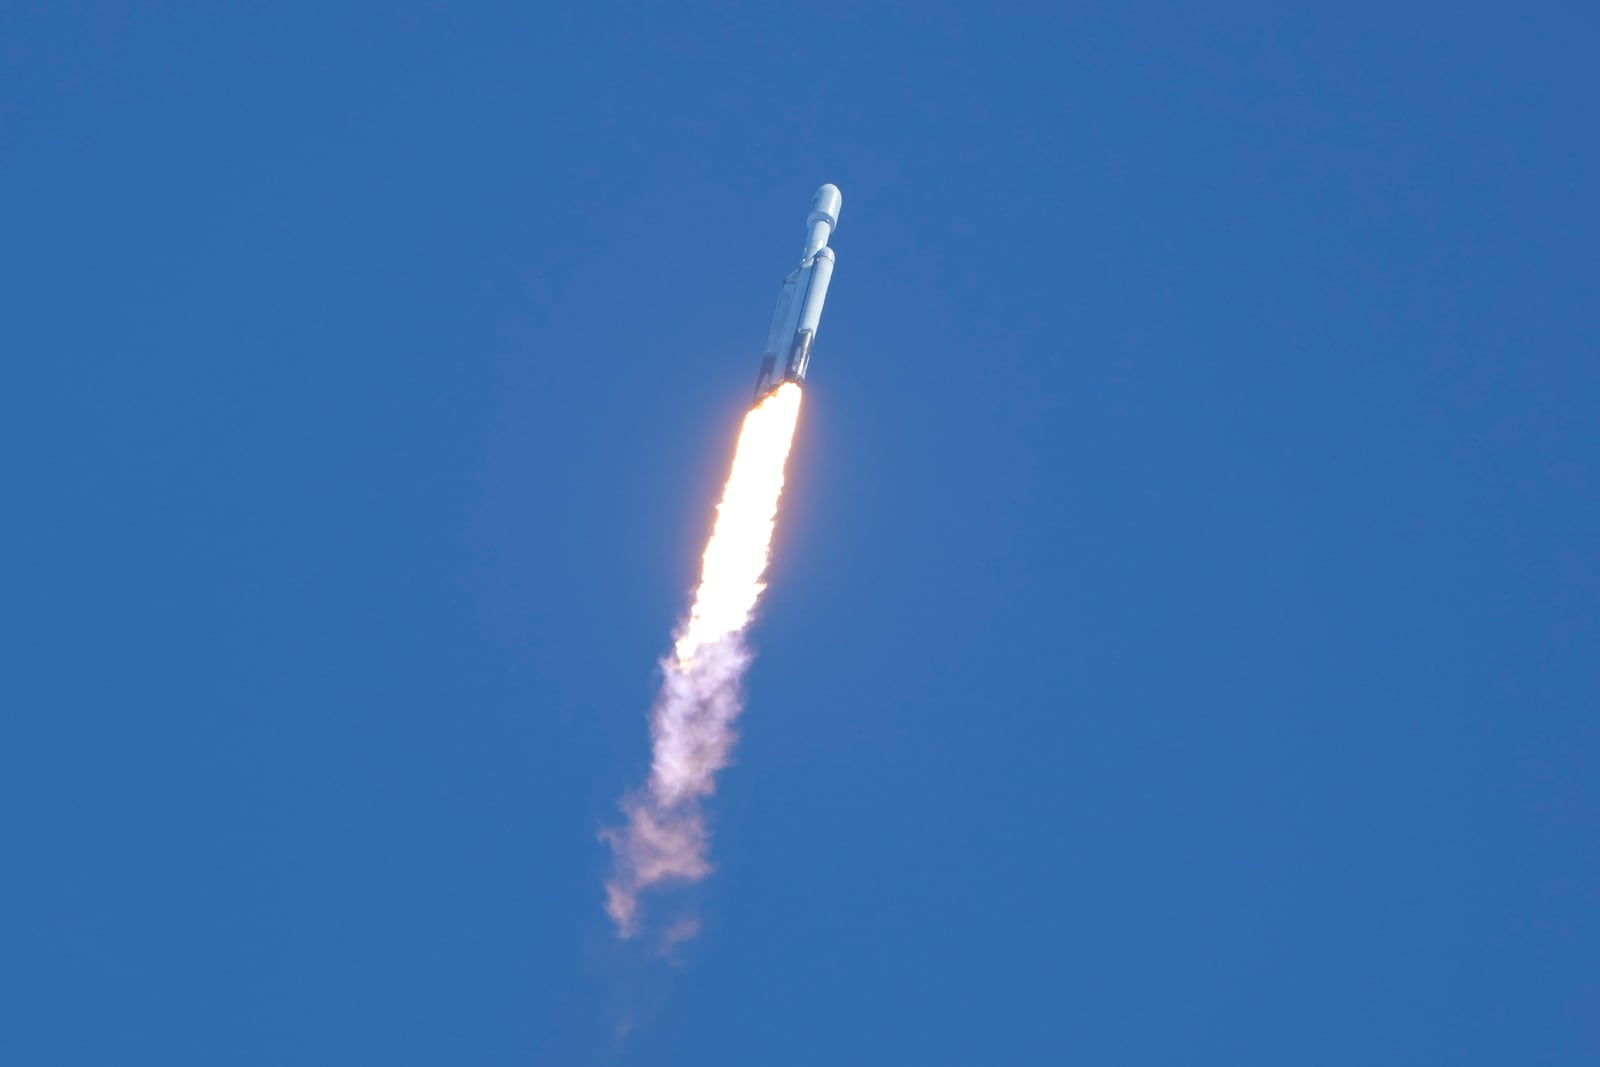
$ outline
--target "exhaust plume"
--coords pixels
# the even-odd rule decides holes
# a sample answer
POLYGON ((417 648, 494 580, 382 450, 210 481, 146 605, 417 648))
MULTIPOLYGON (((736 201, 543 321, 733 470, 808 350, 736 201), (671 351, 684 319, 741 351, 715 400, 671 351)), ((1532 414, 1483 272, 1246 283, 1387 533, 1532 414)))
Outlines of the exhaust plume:
MULTIPOLYGON (((679 626, 671 654, 662 661, 663 683, 651 714, 652 766, 647 783, 620 801, 626 824, 601 833, 613 852, 613 871, 606 884, 606 909, 623 939, 640 932, 640 893, 663 886, 693 884, 709 874, 709 837, 701 801, 714 792, 716 775, 728 762, 735 735, 732 724, 742 709, 740 683, 752 655, 743 640, 762 590, 786 463, 797 419, 801 388, 787 381, 748 412, 703 559, 701 577, 687 617, 679 626)), ((691 938, 697 927, 689 921, 673 926, 672 942, 691 938)))

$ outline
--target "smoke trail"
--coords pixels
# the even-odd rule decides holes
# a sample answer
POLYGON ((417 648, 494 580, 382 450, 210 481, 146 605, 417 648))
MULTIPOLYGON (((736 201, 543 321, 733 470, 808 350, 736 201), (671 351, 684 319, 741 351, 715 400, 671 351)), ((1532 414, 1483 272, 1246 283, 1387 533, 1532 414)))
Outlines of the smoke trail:
MULTIPOLYGON (((761 592, 786 464, 802 394, 798 385, 786 382, 747 414, 702 564, 702 576, 686 621, 679 627, 672 654, 662 661, 663 684, 651 714, 652 766, 647 785, 621 799, 626 824, 601 833, 613 851, 614 869, 606 885, 606 909, 623 938, 639 933, 639 894, 659 886, 697 882, 709 873, 709 835, 700 801, 715 791, 715 774, 727 764, 735 736, 732 724, 741 710, 740 680, 752 657, 743 639, 761 592)), ((693 935, 689 926, 678 926, 675 941, 693 935)))

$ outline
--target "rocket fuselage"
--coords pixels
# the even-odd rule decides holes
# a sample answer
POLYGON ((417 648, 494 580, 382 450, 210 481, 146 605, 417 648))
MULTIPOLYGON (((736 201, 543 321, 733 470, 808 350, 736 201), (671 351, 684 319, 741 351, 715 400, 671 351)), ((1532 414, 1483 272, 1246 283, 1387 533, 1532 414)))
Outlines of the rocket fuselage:
POLYGON ((807 219, 808 237, 800 264, 784 281, 764 352, 755 392, 758 401, 784 381, 803 382, 834 266, 834 253, 827 244, 837 223, 842 201, 840 191, 830 183, 817 189, 807 219))

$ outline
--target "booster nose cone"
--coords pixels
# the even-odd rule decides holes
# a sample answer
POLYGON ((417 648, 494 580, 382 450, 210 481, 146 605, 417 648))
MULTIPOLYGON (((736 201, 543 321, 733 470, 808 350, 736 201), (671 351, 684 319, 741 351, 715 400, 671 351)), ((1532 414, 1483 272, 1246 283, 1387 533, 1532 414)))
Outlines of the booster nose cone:
POLYGON ((842 204, 842 195, 837 187, 830 183, 821 186, 814 195, 807 221, 809 225, 819 221, 826 221, 831 229, 837 226, 838 218, 842 204))

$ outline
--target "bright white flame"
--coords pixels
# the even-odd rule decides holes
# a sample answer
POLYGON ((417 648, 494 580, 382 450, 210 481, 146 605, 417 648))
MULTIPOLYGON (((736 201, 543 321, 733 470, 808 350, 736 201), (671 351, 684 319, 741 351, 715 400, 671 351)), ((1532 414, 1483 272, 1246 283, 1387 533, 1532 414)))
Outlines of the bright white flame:
POLYGON ((739 683, 751 656, 741 640, 761 594, 787 458, 802 396, 798 385, 786 382, 747 414, 702 564, 702 575, 687 619, 678 632, 672 655, 663 662, 663 686, 652 714, 653 759, 648 789, 625 797, 621 805, 628 825, 602 833, 614 851, 615 869, 607 884, 607 910, 624 938, 638 933, 638 893, 658 884, 696 882, 711 871, 706 855, 710 839, 698 801, 715 790, 715 773, 726 765, 734 738, 732 724, 741 709, 739 683))
POLYGON ((801 392, 796 384, 787 382, 748 414, 741 433, 732 470, 718 507, 715 525, 703 557, 702 574, 687 624, 676 641, 675 652, 680 669, 690 670, 698 649, 746 627, 765 584, 761 580, 767 564, 770 543, 783 484, 783 473, 797 418, 801 392))

